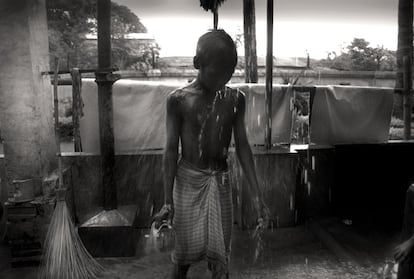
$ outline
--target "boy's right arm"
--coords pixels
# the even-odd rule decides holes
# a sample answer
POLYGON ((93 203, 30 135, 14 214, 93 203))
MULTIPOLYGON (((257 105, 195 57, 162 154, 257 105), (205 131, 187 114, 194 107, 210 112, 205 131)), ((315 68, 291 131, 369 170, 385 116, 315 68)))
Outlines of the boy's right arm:
POLYGON ((166 221, 171 223, 173 215, 173 204, 172 191, 177 168, 179 136, 180 125, 180 119, 178 115, 178 107, 173 94, 172 93, 167 97, 166 114, 166 143, 162 161, 164 193, 164 204, 160 211, 152 218, 155 223, 157 228, 160 227, 162 223, 166 221))
POLYGON ((174 95, 170 94, 167 99, 166 118, 166 144, 164 152, 163 161, 163 168, 164 196, 164 204, 168 206, 172 206, 172 193, 174 180, 176 173, 177 168, 178 152, 180 124, 180 118, 178 112, 178 108, 177 101, 174 95))

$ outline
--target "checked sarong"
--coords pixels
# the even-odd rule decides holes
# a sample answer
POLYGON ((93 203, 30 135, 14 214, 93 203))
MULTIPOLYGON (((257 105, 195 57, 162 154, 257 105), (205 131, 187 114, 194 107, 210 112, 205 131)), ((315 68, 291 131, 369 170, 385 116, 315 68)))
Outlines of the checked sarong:
POLYGON ((222 265, 227 269, 230 251, 230 247, 232 223, 232 198, 228 172, 216 171, 200 169, 186 161, 180 160, 177 171, 173 192, 174 211, 173 224, 176 235, 175 249, 172 255, 173 262, 180 265, 187 265, 197 262, 206 258, 209 263, 222 265))

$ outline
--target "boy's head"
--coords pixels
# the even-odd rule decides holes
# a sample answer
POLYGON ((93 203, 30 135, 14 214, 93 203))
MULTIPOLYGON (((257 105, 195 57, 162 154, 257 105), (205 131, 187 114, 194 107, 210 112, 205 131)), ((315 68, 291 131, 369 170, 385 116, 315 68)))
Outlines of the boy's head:
POLYGON ((199 78, 203 85, 212 90, 217 90, 226 84, 230 79, 237 63, 237 52, 235 44, 232 38, 223 30, 213 30, 206 33, 199 38, 197 45, 196 55, 194 58, 194 67, 199 70, 199 78))
POLYGON ((227 66, 233 68, 237 65, 237 52, 235 44, 232 38, 223 30, 219 29, 220 30, 212 30, 206 33, 199 38, 197 45, 196 54, 194 64, 195 68, 199 69, 201 67, 208 64, 213 58, 219 57, 222 61, 223 66, 227 66))

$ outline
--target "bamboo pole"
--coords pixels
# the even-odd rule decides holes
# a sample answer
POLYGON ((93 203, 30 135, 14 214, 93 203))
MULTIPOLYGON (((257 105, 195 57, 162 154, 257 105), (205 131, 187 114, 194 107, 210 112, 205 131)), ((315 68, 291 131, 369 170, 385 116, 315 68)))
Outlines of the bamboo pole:
POLYGON ((403 97, 403 101, 404 107, 403 105, 404 125, 404 140, 410 140, 411 136, 411 109, 412 111, 411 103, 411 99, 412 77, 411 66, 410 56, 404 56, 403 61, 404 70, 403 81, 404 93, 403 97))
POLYGON ((217 30, 218 28, 218 12, 216 7, 213 12, 213 22, 214 30, 217 30))
POLYGON ((62 181, 61 172, 62 168, 61 163, 61 150, 60 145, 59 124, 59 111, 58 90, 58 84, 56 84, 58 79, 59 73, 58 75, 60 61, 56 56, 54 60, 55 66, 55 71, 53 76, 54 84, 53 88, 54 112, 55 137, 55 142, 57 150, 58 161, 59 175, 59 186, 62 181))
POLYGON ((256 40, 256 35, 255 12, 255 0, 243 0, 244 29, 244 35, 245 57, 245 83, 258 83, 257 63, 256 40))
POLYGON ((73 125, 74 145, 74 152, 81 152, 82 148, 80 134, 80 118, 82 113, 81 88, 81 76, 80 72, 78 68, 74 68, 71 72, 72 80, 72 121, 73 125))
POLYGON ((272 129, 271 130, 272 124, 272 91, 273 87, 272 83, 273 75, 273 0, 267 0, 267 43, 266 68, 266 83, 265 106, 266 119, 265 138, 265 147, 267 150, 271 149, 272 143, 271 139, 272 129))

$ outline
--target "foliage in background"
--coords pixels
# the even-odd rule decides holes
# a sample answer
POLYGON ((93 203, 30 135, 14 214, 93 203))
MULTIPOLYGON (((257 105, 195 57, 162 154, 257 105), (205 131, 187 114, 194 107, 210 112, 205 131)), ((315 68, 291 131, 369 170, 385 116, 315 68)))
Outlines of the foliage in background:
MULTIPOLYGON (((63 68, 69 69, 74 67, 83 68, 97 67, 97 46, 96 41, 92 43, 84 37, 88 34, 97 34, 97 19, 96 0, 46 0, 49 34, 49 41, 50 55, 59 57, 63 68)), ((111 30, 113 41, 112 61, 114 66, 124 69, 141 62, 145 64, 150 64, 153 59, 148 59, 148 52, 153 53, 157 53, 159 49, 158 44, 148 44, 137 50, 135 44, 133 47, 124 36, 129 33, 146 33, 147 29, 140 21, 138 17, 127 7, 112 2, 111 11, 111 30)), ((53 59, 49 60, 53 63, 53 59)))
MULTIPOLYGON (((404 139, 404 120, 401 119, 395 116, 392 116, 390 123, 389 136, 389 140, 400 140, 404 139)), ((414 135, 414 123, 412 123, 411 126, 411 135, 414 135)))
POLYGON ((382 46, 371 47, 369 42, 361 38, 354 38, 352 42, 342 50, 339 55, 334 51, 329 53, 327 59, 320 60, 316 65, 339 70, 370 71, 394 71, 396 68, 396 52, 387 49, 382 46))
POLYGON ((305 71, 306 70, 301 70, 300 72, 296 73, 297 72, 283 71, 279 71, 282 80, 281 84, 292 85, 297 85, 299 80, 303 75, 305 71))

